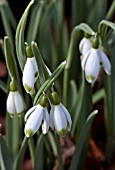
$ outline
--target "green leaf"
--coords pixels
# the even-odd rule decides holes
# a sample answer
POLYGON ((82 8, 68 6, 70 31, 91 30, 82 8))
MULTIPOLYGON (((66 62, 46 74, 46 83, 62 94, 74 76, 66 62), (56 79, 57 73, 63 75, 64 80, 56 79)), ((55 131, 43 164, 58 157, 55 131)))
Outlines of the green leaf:
POLYGON ((83 84, 82 84, 79 90, 76 100, 75 104, 72 111, 71 110, 73 121, 73 123, 71 132, 71 136, 73 136, 76 128, 77 121, 79 117, 80 111, 82 106, 83 100, 84 88, 83 84))
POLYGON ((20 170, 22 165, 23 160, 26 149, 27 145, 27 139, 25 136, 21 145, 21 147, 17 156, 14 162, 13 170, 20 170))
POLYGON ((106 20, 102 20, 99 24, 98 27, 98 32, 102 35, 103 35, 106 28, 106 27, 110 27, 111 29, 115 30, 115 24, 112 22, 106 20))
POLYGON ((12 170, 12 165, 11 158, 9 152, 8 147, 4 139, 0 133, 0 161, 1 169, 4 170, 12 170))
POLYGON ((18 79, 19 79, 19 73, 18 72, 16 60, 13 55, 12 50, 13 52, 12 47, 10 43, 10 39, 6 36, 5 38, 4 36, 4 46, 5 58, 8 70, 10 77, 10 78, 14 78, 14 77, 18 79))
POLYGON ((93 95, 93 99, 92 97, 93 103, 94 104, 96 104, 99 100, 103 99, 105 95, 105 91, 104 88, 99 89, 97 92, 96 91, 93 95))
POLYGON ((43 12, 43 10, 44 2, 42 2, 38 1, 37 3, 37 0, 32 9, 32 13, 30 19, 29 26, 27 34, 27 42, 30 43, 32 42, 30 41, 35 41, 36 39, 39 27, 39 26, 43 12), (34 24, 34 28, 33 26, 34 24))
POLYGON ((92 123, 95 116, 98 112, 97 110, 96 110, 92 112, 88 117, 83 127, 79 136, 79 138, 77 138, 76 144, 76 148, 73 156, 72 159, 71 163, 70 168, 69 170, 72 170, 81 169, 83 168, 79 168, 83 166, 82 164, 83 158, 82 152, 86 144, 88 139, 86 138, 89 136, 91 128, 92 123))
POLYGON ((108 139, 106 147, 106 155, 108 163, 110 163, 114 157, 115 155, 115 134, 111 135, 108 139))
POLYGON ((64 68, 65 67, 66 61, 65 61, 63 62, 62 62, 52 74, 43 84, 37 93, 34 99, 34 105, 36 105, 38 103, 39 99, 39 98, 43 92, 46 92, 52 85, 59 75, 60 75, 64 68))
POLYGON ((34 162, 35 167, 34 170, 43 170, 43 163, 44 165, 43 160, 44 150, 43 152, 44 146, 44 136, 42 133, 41 136, 40 136, 38 141, 37 142, 37 146, 35 152, 35 164, 34 162))
POLYGON ((6 94, 7 92, 7 86, 1 79, 0 81, 0 87, 6 94))
POLYGON ((25 48, 24 35, 25 28, 27 19, 30 9, 34 2, 34 0, 31 0, 23 14, 21 19, 20 20, 20 21, 17 27, 16 34, 16 38, 15 36, 16 40, 16 50, 17 56, 21 70, 23 71, 26 60, 25 52, 25 48))

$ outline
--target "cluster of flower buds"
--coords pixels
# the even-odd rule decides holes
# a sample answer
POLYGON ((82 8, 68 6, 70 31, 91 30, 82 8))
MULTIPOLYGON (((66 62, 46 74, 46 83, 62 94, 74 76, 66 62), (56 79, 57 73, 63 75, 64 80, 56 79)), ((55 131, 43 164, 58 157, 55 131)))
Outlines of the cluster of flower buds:
POLYGON ((70 115, 66 108, 60 103, 58 95, 56 92, 52 92, 51 96, 52 100, 51 110, 49 115, 46 107, 47 103, 47 97, 44 95, 42 96, 40 101, 38 105, 34 106, 26 113, 25 118, 26 123, 25 126, 25 134, 28 138, 29 137, 33 135, 37 132, 41 125, 42 124, 42 131, 45 135, 48 132, 49 126, 56 131, 59 135, 63 136, 68 132, 66 131, 70 131, 72 122, 71 119, 70 115), (43 125, 42 122, 42 120, 43 121, 43 125))
POLYGON ((100 68, 101 67, 103 67, 106 73, 109 75, 111 74, 111 65, 109 60, 108 59, 108 58, 104 52, 103 52, 101 47, 99 43, 99 39, 97 35, 96 34, 94 38, 93 38, 89 35, 86 33, 85 32, 84 37, 81 41, 79 47, 79 49, 82 55, 81 60, 81 64, 82 68, 85 72, 85 76, 87 81, 90 83, 94 83, 96 80, 99 74, 100 68))

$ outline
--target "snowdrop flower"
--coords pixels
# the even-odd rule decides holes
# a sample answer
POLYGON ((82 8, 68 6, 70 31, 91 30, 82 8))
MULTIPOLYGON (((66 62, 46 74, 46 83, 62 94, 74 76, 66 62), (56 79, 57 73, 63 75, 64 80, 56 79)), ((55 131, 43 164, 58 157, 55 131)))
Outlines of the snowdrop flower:
POLYGON ((91 35, 90 35, 86 33, 84 33, 84 36, 80 42, 79 46, 79 50, 82 55, 82 56, 81 60, 84 56, 88 51, 89 50, 92 48, 92 40, 91 35))
POLYGON ((97 38, 94 38, 93 45, 92 43, 92 48, 86 53, 82 61, 82 68, 85 72, 86 80, 90 83, 94 83, 96 80, 99 74, 100 68, 102 66, 107 74, 110 75, 111 73, 111 66, 110 62, 107 57, 105 53, 103 52, 99 46, 99 43, 97 38))
POLYGON ((68 132, 66 131, 70 131, 72 122, 70 115, 68 111, 62 104, 62 103, 59 102, 59 100, 58 96, 56 92, 53 92, 52 95, 52 104, 50 114, 50 127, 51 125, 52 129, 55 129, 59 135, 63 136, 68 132))
POLYGON ((16 115, 20 117, 22 114, 25 108, 23 99, 22 98, 20 94, 17 90, 14 80, 12 80, 12 82, 10 84, 10 91, 8 96, 6 106, 7 104, 6 108, 7 106, 7 111, 9 114, 11 118, 12 116, 12 118, 16 115))
POLYGON ((36 60, 32 53, 32 52, 29 46, 27 46, 26 49, 27 59, 26 63, 24 67, 23 76, 23 85, 27 93, 33 94, 34 92, 34 85, 38 78, 38 69, 36 60))
POLYGON ((24 129, 26 137, 30 137, 34 135, 37 132, 41 125, 42 124, 42 131, 45 135, 48 131, 49 127, 49 115, 46 107, 46 103, 47 99, 46 96, 43 96, 38 105, 34 106, 30 109, 28 111, 25 116, 25 120, 26 122, 25 127, 25 131, 24 129), (43 124, 42 123, 42 121, 44 121, 43 124))

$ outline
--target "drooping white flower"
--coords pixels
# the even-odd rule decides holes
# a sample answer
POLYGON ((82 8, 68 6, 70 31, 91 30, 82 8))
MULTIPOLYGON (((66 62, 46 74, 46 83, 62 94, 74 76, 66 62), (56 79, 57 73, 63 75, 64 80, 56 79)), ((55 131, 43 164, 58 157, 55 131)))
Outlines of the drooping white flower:
POLYGON ((10 91, 7 99, 7 112, 9 113, 10 117, 14 117, 16 115, 20 117, 22 114, 24 110, 25 109, 23 100, 19 92, 17 91, 12 92, 14 91, 10 91))
POLYGON ((82 68, 85 72, 86 80, 90 83, 91 83, 95 82, 99 74, 100 68, 102 66, 107 74, 110 75, 111 71, 111 66, 110 62, 107 57, 105 53, 99 48, 95 49, 97 48, 91 48, 86 54, 83 59, 82 62, 82 68))
POLYGON ((27 58, 26 65, 25 63, 23 74, 23 85, 27 93, 28 93, 32 94, 34 90, 34 85, 38 77, 38 69, 35 57, 30 57, 32 58, 27 58))
POLYGON ((50 113, 50 126, 57 131, 57 133, 61 135, 62 136, 64 136, 68 130, 69 131, 70 131, 72 122, 70 115, 67 109, 60 103, 59 105, 52 105, 50 113))
POLYGON ((31 137, 32 136, 37 132, 41 125, 42 124, 42 131, 45 135, 48 131, 49 127, 49 115, 46 107, 42 106, 40 105, 42 104, 37 104, 39 105, 34 106, 30 109, 28 111, 25 116, 25 122, 26 120, 25 129, 25 134, 27 137, 31 137), (44 121, 43 124, 42 123, 42 121, 44 121))
POLYGON ((66 131, 70 131, 72 122, 71 117, 68 111, 62 104, 63 103, 60 103, 58 99, 57 94, 58 93, 54 92, 52 93, 53 97, 52 102, 53 102, 51 107, 50 114, 50 127, 51 125, 52 129, 55 129, 59 135, 63 136, 68 132, 66 131))
POLYGON ((81 41, 80 42, 79 46, 79 50, 82 55, 83 58, 84 56, 88 51, 89 50, 92 48, 92 38, 89 38, 83 37, 81 41))

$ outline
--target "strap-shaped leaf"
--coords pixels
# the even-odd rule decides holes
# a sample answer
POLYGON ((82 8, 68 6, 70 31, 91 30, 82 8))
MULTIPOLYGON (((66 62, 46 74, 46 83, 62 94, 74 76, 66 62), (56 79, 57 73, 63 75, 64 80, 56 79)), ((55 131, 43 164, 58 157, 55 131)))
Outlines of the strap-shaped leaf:
POLYGON ((20 170, 22 165, 23 160, 26 149, 27 145, 27 140, 26 136, 23 140, 20 150, 16 158, 14 163, 13 170, 20 170))
POLYGON ((82 153, 83 150, 85 145, 87 142, 87 137, 89 136, 91 128, 92 123, 95 116, 98 112, 97 110, 96 110, 92 112, 88 117, 82 129, 78 139, 77 139, 75 152, 74 153, 70 167, 70 169, 68 170, 74 170, 81 169, 80 166, 82 167, 83 165, 82 166, 82 161, 79 160, 83 160, 82 153))
POLYGON ((11 158, 9 152, 7 145, 4 139, 0 133, 0 161, 1 169, 4 170, 12 170, 13 169, 12 166, 11 158))
POLYGON ((37 93, 34 99, 34 105, 36 105, 38 103, 39 99, 39 98, 43 92, 45 92, 49 89, 60 74, 63 70, 65 66, 66 62, 65 60, 64 62, 62 62, 52 74, 43 84, 37 93))
POLYGON ((44 151, 43 153, 44 143, 44 137, 42 133, 41 136, 40 136, 38 141, 37 144, 35 155, 35 164, 34 162, 35 166, 34 170, 43 170, 43 157, 44 151))
POLYGON ((103 20, 99 23, 98 30, 101 35, 103 35, 104 31, 106 27, 110 27, 111 29, 115 30, 115 24, 113 22, 105 20, 103 20))
POLYGON ((21 70, 23 71, 26 59, 25 52, 25 48, 24 35, 25 27, 29 11, 31 7, 34 2, 34 0, 31 0, 25 11, 22 16, 22 18, 21 18, 19 23, 17 27, 16 34, 16 50, 17 56, 21 70))
POLYGON ((7 92, 7 86, 1 79, 0 81, 0 87, 6 94, 7 92))
POLYGON ((18 79, 19 77, 18 71, 17 68, 17 64, 12 52, 13 49, 12 48, 10 41, 10 40, 7 36, 5 37, 4 38, 4 46, 5 58, 8 70, 10 77, 13 78, 14 77, 18 79))

